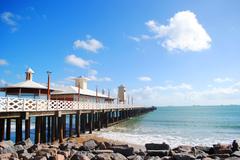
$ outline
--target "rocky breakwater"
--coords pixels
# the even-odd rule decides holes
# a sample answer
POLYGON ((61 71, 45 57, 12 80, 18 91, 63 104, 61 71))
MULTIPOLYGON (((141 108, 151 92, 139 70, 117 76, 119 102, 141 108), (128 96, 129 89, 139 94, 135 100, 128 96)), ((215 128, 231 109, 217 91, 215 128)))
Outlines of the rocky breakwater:
POLYGON ((211 147, 199 146, 179 146, 175 148, 171 149, 169 145, 165 143, 160 144, 150 143, 145 145, 146 150, 144 151, 125 145, 114 144, 109 142, 99 142, 95 140, 91 139, 86 141, 82 143, 78 143, 73 141, 68 141, 61 144, 56 143, 52 144, 33 144, 30 139, 28 139, 20 143, 16 144, 10 141, 6 141, 0 142, 0 160, 42 160, 108 160, 185 160, 204 159, 202 160, 220 159, 235 160, 240 159, 240 155, 239 146, 235 140, 231 145, 216 144, 211 147))

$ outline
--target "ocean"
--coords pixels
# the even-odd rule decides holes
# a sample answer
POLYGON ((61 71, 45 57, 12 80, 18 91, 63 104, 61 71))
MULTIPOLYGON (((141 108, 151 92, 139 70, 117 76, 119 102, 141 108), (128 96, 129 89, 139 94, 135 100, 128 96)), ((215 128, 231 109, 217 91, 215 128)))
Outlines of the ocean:
POLYGON ((172 147, 175 147, 179 145, 202 145, 211 146, 217 143, 226 143, 230 144, 235 139, 240 140, 240 106, 203 106, 181 107, 159 107, 156 111, 137 117, 133 118, 129 120, 114 126, 108 128, 96 133, 98 136, 110 139, 121 141, 132 144, 139 145, 143 145, 151 142, 156 143, 160 143, 164 142, 168 144, 172 147))

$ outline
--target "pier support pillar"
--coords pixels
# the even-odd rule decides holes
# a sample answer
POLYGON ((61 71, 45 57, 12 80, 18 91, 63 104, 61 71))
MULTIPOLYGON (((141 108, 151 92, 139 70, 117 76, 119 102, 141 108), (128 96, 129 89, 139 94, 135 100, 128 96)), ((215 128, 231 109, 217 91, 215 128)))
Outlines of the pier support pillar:
POLYGON ((56 116, 52 116, 52 127, 51 125, 52 131, 52 135, 51 136, 52 142, 56 141, 56 116))
POLYGON ((98 131, 102 130, 101 129, 101 124, 102 126, 101 121, 101 112, 99 112, 97 113, 98 119, 98 131))
POLYGON ((63 115, 62 118, 63 123, 62 121, 63 124, 63 138, 66 138, 66 115, 63 115))
POLYGON ((42 117, 41 118, 41 122, 42 120, 41 127, 41 143, 46 143, 46 117, 44 116, 42 117))
POLYGON ((47 119, 47 141, 50 142, 51 140, 51 116, 48 116, 47 119))
POLYGON ((83 134, 84 133, 86 132, 86 126, 87 118, 86 120, 87 117, 85 113, 83 114, 81 114, 81 128, 80 128, 83 134))
POLYGON ((16 118, 16 143, 23 141, 22 140, 22 121, 21 116, 20 118, 16 118))
POLYGON ((4 140, 5 124, 5 119, 0 119, 0 142, 4 140))
POLYGON ((93 117, 94 111, 90 111, 92 112, 89 114, 89 134, 92 134, 93 124, 93 117))
POLYGON ((36 117, 35 124, 35 144, 41 143, 40 142, 41 136, 40 131, 41 133, 41 117, 36 117))
POLYGON ((62 143, 63 141, 63 117, 58 117, 58 127, 59 139, 59 143, 62 143))
POLYGON ((11 136, 10 137, 11 133, 11 119, 9 119, 11 118, 7 119, 6 130, 6 140, 10 140, 11 136))
POLYGON ((73 115, 71 113, 69 116, 69 137, 72 137, 72 129, 73 115))
POLYGON ((80 137, 80 113, 79 111, 76 115, 76 131, 77 137, 80 137))
POLYGON ((106 123, 105 121, 106 125, 105 123, 106 129, 108 127, 109 119, 109 114, 108 116, 109 112, 106 111, 105 116, 106 123))
POLYGON ((30 138, 30 118, 29 116, 26 120, 25 118, 25 140, 29 138, 30 138))

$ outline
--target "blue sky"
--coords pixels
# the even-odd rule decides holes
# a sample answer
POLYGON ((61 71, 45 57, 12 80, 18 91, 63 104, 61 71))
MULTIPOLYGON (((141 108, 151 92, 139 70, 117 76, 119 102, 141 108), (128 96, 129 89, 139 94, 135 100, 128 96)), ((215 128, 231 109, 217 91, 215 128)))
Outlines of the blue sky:
POLYGON ((34 80, 43 83, 47 81, 46 70, 52 71, 52 82, 56 85, 68 85, 73 84, 68 78, 82 75, 87 76, 92 80, 89 84, 93 90, 97 84, 100 88, 110 88, 114 94, 118 85, 125 84, 129 95, 133 96, 136 103, 150 105, 188 105, 199 104, 203 105, 216 104, 240 104, 240 56, 239 52, 240 48, 240 20, 240 5, 238 0, 204 0, 200 1, 190 0, 165 0, 133 0, 129 1, 125 0, 112 1, 108 0, 99 1, 95 0, 85 1, 74 0, 68 1, 34 1, 0 0, 0 13, 1 17, 0 26, 0 81, 2 85, 15 83, 24 79, 24 71, 29 65, 35 71, 34 80))

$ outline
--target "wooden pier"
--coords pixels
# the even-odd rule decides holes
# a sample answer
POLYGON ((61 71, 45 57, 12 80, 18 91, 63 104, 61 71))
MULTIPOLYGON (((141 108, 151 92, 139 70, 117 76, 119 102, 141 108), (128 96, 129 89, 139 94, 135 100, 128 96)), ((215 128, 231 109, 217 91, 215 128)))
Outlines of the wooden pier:
POLYGON ((17 143, 21 141, 30 137, 31 124, 35 123, 34 128, 35 139, 34 142, 39 143, 53 142, 58 140, 61 144, 65 138, 75 135, 79 138, 80 134, 87 133, 91 134, 93 131, 98 130, 98 131, 111 125, 118 123, 131 117, 139 116, 140 115, 154 110, 155 108, 151 107, 147 107, 137 106, 126 104, 118 104, 86 102, 68 101, 33 99, 12 98, 0 97, 0 141, 6 140, 10 140, 10 136, 12 133, 11 128, 11 124, 15 123, 16 130, 15 134, 15 142, 17 143))

